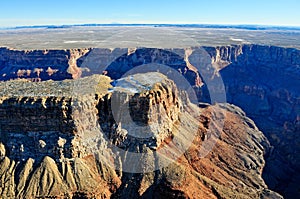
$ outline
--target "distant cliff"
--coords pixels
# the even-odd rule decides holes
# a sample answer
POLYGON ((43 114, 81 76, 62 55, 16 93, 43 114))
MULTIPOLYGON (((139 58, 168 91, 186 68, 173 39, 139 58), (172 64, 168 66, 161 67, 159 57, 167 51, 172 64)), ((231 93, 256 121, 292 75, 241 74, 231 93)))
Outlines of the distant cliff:
POLYGON ((227 101, 241 107, 255 122, 268 138, 274 147, 274 150, 267 160, 267 164, 263 174, 270 187, 284 194, 288 198, 293 198, 299 189, 299 181, 300 177, 297 171, 300 171, 300 148, 299 144, 300 138, 300 60, 300 51, 296 49, 289 49, 271 46, 246 45, 244 46, 233 46, 213 48, 206 48, 212 59, 212 65, 219 69, 226 88, 227 101))
POLYGON ((49 79, 58 80, 68 79, 72 78, 76 78, 79 72, 76 64, 76 60, 80 57, 84 55, 88 51, 87 49, 61 50, 30 50, 22 51, 5 48, 0 48, 0 52, 1 80, 7 80, 12 79, 23 78, 30 79, 34 81, 41 81, 49 79))

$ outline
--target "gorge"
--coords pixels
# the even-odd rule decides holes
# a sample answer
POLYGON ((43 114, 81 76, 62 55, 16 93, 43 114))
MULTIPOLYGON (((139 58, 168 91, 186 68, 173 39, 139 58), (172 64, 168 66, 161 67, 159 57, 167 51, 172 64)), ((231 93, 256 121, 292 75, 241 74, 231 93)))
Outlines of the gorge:
POLYGON ((90 48, 59 50, 17 50, 6 48, 0 48, 0 78, 1 98, 0 113, 1 121, 0 126, 1 140, 0 192, 2 196, 15 197, 51 196, 62 197, 109 197, 126 198, 130 197, 155 198, 159 197, 188 198, 233 198, 280 198, 279 193, 287 198, 295 198, 299 192, 300 147, 298 143, 300 139, 300 51, 294 48, 246 44, 215 47, 194 47, 182 49, 130 48, 90 48), (195 138, 185 153, 175 162, 166 167, 152 172, 140 174, 119 171, 108 166, 97 156, 107 157, 103 154, 94 155, 91 145, 101 149, 107 148, 111 144, 128 151, 152 154, 161 147, 168 145, 175 135, 179 124, 182 124, 182 132, 188 132, 198 127, 195 138), (161 115, 161 126, 151 131, 155 139, 134 139, 131 133, 126 126, 115 121, 111 104, 115 92, 119 103, 128 104, 134 123, 147 124, 158 120, 157 115, 161 115), (162 65, 179 72, 194 90, 200 102, 211 103, 211 106, 203 104, 196 108, 188 99, 184 86, 172 82, 172 77, 162 65), (211 152, 203 158, 197 157, 197 151, 207 138, 207 133, 210 128, 219 133, 220 138, 211 152), (206 80, 219 77, 223 80, 227 104, 215 104, 211 97, 211 92, 217 92, 221 88, 208 87, 206 80), (124 87, 117 81, 130 74, 137 83, 132 86, 139 91, 124 91, 131 81, 126 79, 124 87), (144 77, 129 72, 139 67, 138 72, 148 74, 154 82, 143 82, 144 77), (211 117, 224 118, 224 125, 221 130, 211 117), (149 64, 156 65, 156 69, 142 69, 149 64), (213 71, 205 72, 207 65, 211 65, 213 71), (103 136, 94 128, 103 130, 103 136), (158 70, 167 76, 160 75, 158 70))

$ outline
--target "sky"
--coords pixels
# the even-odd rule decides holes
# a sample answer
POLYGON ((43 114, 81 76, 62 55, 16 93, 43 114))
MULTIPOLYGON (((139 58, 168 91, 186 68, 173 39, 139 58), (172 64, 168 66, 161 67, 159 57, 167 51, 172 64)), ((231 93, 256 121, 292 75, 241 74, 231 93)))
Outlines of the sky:
POLYGON ((247 24, 270 25, 300 26, 300 0, 201 0, 50 0, 0 0, 0 27, 9 27, 29 25, 50 25, 99 23, 103 23, 107 24, 114 23, 159 23, 182 24, 247 24))

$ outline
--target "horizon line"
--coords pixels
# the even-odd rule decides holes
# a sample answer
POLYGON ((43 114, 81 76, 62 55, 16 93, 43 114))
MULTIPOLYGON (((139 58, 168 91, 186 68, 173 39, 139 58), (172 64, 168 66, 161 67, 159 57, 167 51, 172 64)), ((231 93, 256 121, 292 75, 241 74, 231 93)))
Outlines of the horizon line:
POLYGON ((210 26, 208 25, 228 26, 254 26, 273 27, 293 27, 300 28, 300 25, 292 25, 272 24, 261 24, 241 23, 146 23, 148 22, 142 23, 125 23, 113 22, 111 23, 76 23, 56 24, 42 24, 22 25, 2 26, 0 26, 1 27, 11 28, 26 27, 31 27, 58 26, 76 26, 95 25, 110 25, 114 26, 123 25, 201 25, 206 26, 204 25, 210 26))
POLYGON ((9 26, 0 26, 0 29, 7 29, 38 28, 68 28, 72 27, 89 26, 162 26, 187 27, 192 26, 201 28, 213 28, 209 26, 218 26, 214 28, 239 28, 247 29, 247 26, 250 30, 250 27, 259 30, 259 29, 268 28, 284 28, 299 29, 300 31, 300 26, 292 25, 277 25, 255 24, 229 24, 207 23, 77 23, 72 24, 42 24, 31 25, 9 26))

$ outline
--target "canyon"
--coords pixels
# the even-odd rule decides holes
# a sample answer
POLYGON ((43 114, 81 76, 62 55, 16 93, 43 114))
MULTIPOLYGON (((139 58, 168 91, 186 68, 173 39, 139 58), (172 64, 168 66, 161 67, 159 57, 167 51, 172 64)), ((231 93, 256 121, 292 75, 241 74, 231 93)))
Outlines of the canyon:
MULTIPOLYGON (((299 154, 300 108, 300 51, 294 48, 246 44, 215 47, 194 47, 183 49, 131 48, 88 48, 64 50, 17 50, 6 48, 0 48, 0 75, 1 101, 0 110, 1 156, 0 169, 1 173, 0 192, 2 196, 13 197, 50 197, 151 198, 233 198, 281 198, 275 191, 287 198, 295 198, 298 194, 300 177, 298 173, 300 166, 299 154), (178 141, 184 145, 185 140, 192 140, 184 152, 175 155, 177 160, 164 167, 157 167, 156 152, 170 145, 178 133, 178 141), (126 163, 131 157, 127 154, 115 154, 115 148, 132 153, 146 154, 147 163, 136 169, 143 172, 125 172, 131 169, 126 163), (199 150, 207 140, 214 139, 210 135, 210 129, 219 136, 215 145, 205 157, 199 158, 199 150), (227 103, 213 99, 212 94, 222 94, 222 88, 208 85, 209 80, 222 78, 227 103), (131 121, 114 121, 118 118, 129 118, 121 111, 115 110, 111 105, 117 103, 130 108, 129 113, 131 121), (197 97, 198 106, 189 100, 190 94, 183 81, 187 82, 197 97), (193 129, 197 129, 193 139, 185 139, 193 129), (184 78, 177 83, 174 77, 175 71, 184 78), (113 167, 103 160, 113 156, 113 167), (138 131, 133 128, 131 124, 136 124, 138 131), (154 81, 146 82, 147 77, 154 81), (217 121, 223 121, 222 127, 217 121), (138 137, 148 135, 145 139, 138 137)), ((159 159, 171 159, 169 154, 162 154, 159 159)))

